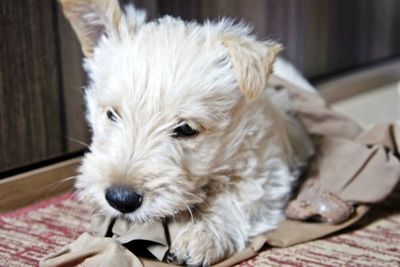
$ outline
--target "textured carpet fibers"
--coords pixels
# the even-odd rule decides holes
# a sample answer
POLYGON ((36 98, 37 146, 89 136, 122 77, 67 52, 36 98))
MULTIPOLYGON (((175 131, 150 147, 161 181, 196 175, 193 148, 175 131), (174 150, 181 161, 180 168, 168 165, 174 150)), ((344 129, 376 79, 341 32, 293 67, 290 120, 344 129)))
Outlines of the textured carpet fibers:
MULTIPOLYGON (((287 248, 266 248, 256 257, 240 264, 241 267, 260 266, 400 266, 400 193, 398 189, 388 200, 381 204, 376 206, 361 223, 345 231, 323 239, 287 248)), ((48 254, 56 251, 76 238, 84 231, 89 229, 89 221, 91 209, 80 203, 69 193, 7 214, 0 215, 0 266, 37 266, 39 260, 48 254)))

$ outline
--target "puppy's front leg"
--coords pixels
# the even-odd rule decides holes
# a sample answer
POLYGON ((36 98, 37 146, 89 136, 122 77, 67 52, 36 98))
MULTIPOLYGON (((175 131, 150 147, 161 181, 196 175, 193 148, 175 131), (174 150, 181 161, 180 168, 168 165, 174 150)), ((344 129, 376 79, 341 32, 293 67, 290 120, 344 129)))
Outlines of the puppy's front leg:
POLYGON ((216 262, 244 248, 246 244, 247 236, 245 231, 247 223, 243 211, 233 195, 227 194, 220 196, 207 207, 205 212, 203 211, 192 219, 172 242, 167 261, 194 266, 207 266, 216 262))

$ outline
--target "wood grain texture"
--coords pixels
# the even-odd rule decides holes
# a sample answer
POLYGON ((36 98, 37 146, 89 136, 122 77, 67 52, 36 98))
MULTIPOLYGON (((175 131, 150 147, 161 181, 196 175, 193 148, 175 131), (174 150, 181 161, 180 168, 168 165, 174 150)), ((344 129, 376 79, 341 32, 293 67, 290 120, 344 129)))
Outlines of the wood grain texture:
POLYGON ((392 0, 367 0, 335 1, 323 0, 321 1, 306 1, 306 5, 304 17, 311 19, 306 19, 306 23, 303 28, 305 41, 304 58, 306 59, 300 66, 308 76, 317 76, 331 73, 337 71, 341 71, 355 67, 400 55, 400 36, 396 32, 399 24, 400 12, 400 1, 392 0))
POLYGON ((16 0, 12 1, 0 1, 0 34, 1 38, 0 51, 0 123, 1 127, 0 136, 0 169, 7 169, 58 155, 64 151, 63 132, 64 126, 61 106, 63 100, 60 94, 59 81, 55 42, 53 4, 53 0, 33 1, 16 0))
POLYGON ((69 23, 62 14, 61 7, 58 7, 57 12, 59 38, 60 58, 61 64, 59 67, 62 73, 62 90, 64 102, 64 108, 66 123, 65 131, 64 135, 66 139, 67 145, 66 149, 68 152, 85 149, 84 143, 88 143, 90 139, 90 135, 85 120, 83 98, 84 86, 86 83, 85 75, 82 66, 83 54, 78 40, 69 23))
MULTIPOLYGON (((82 149, 83 147, 67 137, 88 143, 90 138, 84 121, 81 86, 85 83, 81 63, 82 56, 76 37, 58 9, 56 0, 5 0, 0 2, 0 172, 82 149)), ((282 55, 292 62, 308 77, 315 78, 373 63, 385 59, 400 56, 400 35, 397 30, 400 23, 400 0, 359 0, 345 1, 323 0, 289 0, 285 1, 261 0, 120 0, 122 6, 133 1, 138 7, 146 9, 151 20, 167 13, 188 20, 216 19, 226 16, 244 20, 255 26, 254 31, 263 39, 274 39, 284 44, 286 48, 282 55)), ((338 94, 342 96, 349 95, 342 88, 338 94)))
POLYGON ((179 0, 157 0, 158 15, 170 14, 189 20, 196 20, 201 21, 208 18, 215 19, 225 16, 244 20, 254 26, 254 32, 264 39, 273 39, 282 43, 285 48, 283 56, 293 63, 308 77, 317 77, 400 55, 400 36, 397 32, 400 24, 400 0, 360 0, 344 1, 322 0, 305 0, 301 1, 291 0, 284 1, 266 0, 195 0, 191 1, 179 0))
POLYGON ((5 179, 0 181, 0 213, 9 211, 32 204, 34 202, 72 190, 74 180, 68 178, 76 176, 76 170, 81 159, 77 158, 42 168, 5 179))

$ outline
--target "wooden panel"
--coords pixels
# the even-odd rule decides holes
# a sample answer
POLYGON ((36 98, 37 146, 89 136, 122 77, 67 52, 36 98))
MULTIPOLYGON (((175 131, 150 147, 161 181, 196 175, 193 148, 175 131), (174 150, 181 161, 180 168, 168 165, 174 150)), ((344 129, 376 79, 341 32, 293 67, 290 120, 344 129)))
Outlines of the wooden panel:
POLYGON ((74 176, 76 173, 76 169, 80 162, 80 158, 70 160, 39 169, 4 179, 0 181, 0 213, 9 211, 32 204, 37 201, 69 191, 73 189, 74 176))
POLYGON ((395 56, 400 56, 400 36, 397 32, 400 24, 400 0, 358 0, 344 1, 322 0, 304 0, 300 1, 292 0, 283 1, 269 0, 196 0, 192 1, 178 0, 157 0, 158 14, 169 14, 181 17, 188 20, 193 19, 200 20, 227 16, 244 20, 255 26, 255 32, 263 38, 270 38, 281 42, 286 48, 283 55, 293 63, 309 77, 316 77, 344 70, 395 56))
POLYGON ((310 76, 316 76, 350 68, 399 55, 400 51, 400 37, 396 32, 399 24, 400 8, 400 2, 396 0, 368 0, 334 1, 325 0, 321 1, 313 0, 315 1, 307 1, 307 7, 305 10, 306 24, 303 30, 306 42, 304 56, 307 60, 300 65, 304 72, 310 76))
POLYGON ((63 131, 64 131, 62 107, 63 101, 59 85, 59 74, 57 66, 57 54, 55 43, 54 23, 55 19, 53 12, 54 4, 53 0, 29 1, 19 0, 0 1, 0 34, 1 38, 0 49, 0 104, 0 169, 7 169, 58 155, 64 151, 63 131))
POLYGON ((88 129, 86 125, 84 114, 83 95, 84 85, 86 84, 84 72, 82 66, 82 61, 83 55, 78 40, 69 23, 64 17, 61 10, 59 5, 57 14, 58 20, 59 40, 61 64, 63 96, 64 102, 64 108, 66 123, 65 131, 64 135, 66 139, 67 145, 66 149, 69 152, 85 149, 83 143, 88 143, 90 138, 88 129))
MULTIPOLYGON (((58 11, 57 2, 52 0, 35 1, 31 0, 6 0, 0 2, 0 172, 6 170, 79 150, 85 147, 68 138, 88 143, 90 138, 84 121, 81 86, 85 83, 81 65, 82 55, 76 38, 69 25, 58 11)), ((133 2, 139 7, 147 10, 151 19, 160 15, 171 14, 189 20, 195 19, 200 21, 228 16, 247 21, 255 26, 255 32, 263 38, 271 38, 283 43, 286 48, 283 55, 291 61, 309 77, 318 77, 388 58, 400 55, 400 36, 397 28, 400 23, 400 0, 360 0, 344 1, 322 0, 285 1, 261 0, 120 0, 122 5, 133 2)), ((341 95, 346 95, 342 88, 341 95)))
POLYGON ((339 75, 333 78, 333 77, 327 80, 318 82, 315 86, 328 103, 334 103, 365 92, 379 88, 388 84, 394 83, 400 81, 400 59, 394 60, 359 69, 355 71, 349 72, 343 75, 339 75))

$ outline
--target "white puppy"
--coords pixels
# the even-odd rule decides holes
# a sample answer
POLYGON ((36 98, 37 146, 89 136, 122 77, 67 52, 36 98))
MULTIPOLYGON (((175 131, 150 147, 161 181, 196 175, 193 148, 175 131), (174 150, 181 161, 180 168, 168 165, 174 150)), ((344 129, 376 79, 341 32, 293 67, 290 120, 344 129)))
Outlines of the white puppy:
MULTIPOLYGON (((272 104, 266 93, 267 80, 281 46, 275 43, 256 40, 247 26, 224 19, 218 22, 190 23, 167 16, 151 22, 145 22, 145 13, 128 6, 122 12, 117 0, 61 0, 65 15, 70 21, 81 43, 85 55, 84 66, 89 76, 90 82, 86 90, 87 119, 93 132, 91 151, 85 155, 76 185, 81 195, 93 200, 110 216, 124 216, 129 219, 138 222, 189 215, 193 219, 172 243, 170 253, 177 262, 193 265, 209 265, 243 249, 251 237, 274 228, 283 216, 283 211, 296 178, 310 151, 310 141, 299 125, 291 122, 277 105, 272 104)), ((276 68, 279 74, 306 87, 311 87, 288 65, 280 60, 276 68)))

